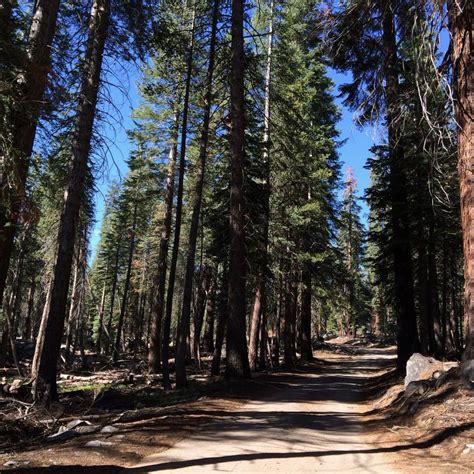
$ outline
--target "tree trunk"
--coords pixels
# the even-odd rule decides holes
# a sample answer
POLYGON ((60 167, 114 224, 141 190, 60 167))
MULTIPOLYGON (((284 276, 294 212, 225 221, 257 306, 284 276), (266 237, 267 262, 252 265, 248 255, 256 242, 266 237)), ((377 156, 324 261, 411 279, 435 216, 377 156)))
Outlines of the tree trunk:
POLYGON ((393 234, 392 243, 394 262, 395 295, 394 307, 396 314, 398 331, 397 336, 397 366, 399 370, 405 371, 406 363, 413 353, 417 351, 419 346, 416 322, 413 281, 410 235, 407 211, 408 207, 407 192, 407 181, 405 171, 404 153, 400 131, 397 126, 397 122, 400 111, 398 102, 400 95, 398 77, 398 62, 392 0, 385 0, 383 4, 383 34, 385 90, 386 110, 386 120, 388 131, 388 141, 390 156, 390 186, 392 203, 392 213, 391 217, 393 234))
POLYGON ((213 357, 211 371, 212 375, 220 375, 220 367, 222 351, 228 315, 228 286, 229 278, 227 264, 225 263, 223 268, 221 285, 219 299, 219 309, 217 322, 215 347, 213 357))
MULTIPOLYGON (((419 308, 420 350, 422 354, 426 356, 430 353, 429 342, 429 326, 430 322, 429 317, 428 268, 427 267, 426 244, 423 213, 421 209, 417 219, 417 237, 416 242, 417 252, 418 300, 419 308)), ((418 175, 418 182, 423 183, 421 175, 418 175)))
POLYGON ((227 326, 227 338, 226 349, 227 353, 226 372, 226 377, 250 377, 250 371, 247 352, 246 329, 246 258, 244 204, 245 143, 244 82, 244 73, 243 0, 232 0, 231 54, 230 97, 230 116, 231 120, 230 141, 231 153, 230 168, 231 172, 230 181, 230 233, 229 288, 229 302, 227 326))
MULTIPOLYGON (((165 204, 163 220, 160 233, 160 242, 157 271, 153 284, 152 293, 151 313, 150 314, 151 322, 150 345, 148 357, 148 369, 149 373, 158 373, 160 370, 161 360, 160 356, 161 352, 161 330, 163 315, 166 281, 168 250, 171 231, 174 191, 175 173, 177 153, 177 141, 179 126, 179 114, 176 110, 174 117, 174 121, 171 132, 171 139, 168 163, 165 204)), ((169 327, 164 330, 169 334, 169 327)), ((165 360, 165 353, 162 358, 165 360)))
POLYGON ((50 291, 44 309, 42 322, 32 367, 33 389, 34 400, 47 403, 51 400, 58 400, 56 380, 58 359, 63 331, 75 239, 77 234, 76 226, 83 197, 97 101, 104 48, 107 34, 110 12, 110 0, 95 0, 92 7, 84 65, 83 76, 77 113, 76 126, 73 135, 71 161, 69 179, 65 193, 63 210, 60 219, 56 252, 50 291))
POLYGON ((113 355, 113 360, 115 364, 119 357, 122 328, 124 323, 127 306, 131 275, 133 258, 134 254, 136 238, 137 213, 138 207, 138 202, 136 201, 134 205, 131 234, 130 239, 129 251, 126 276, 125 280, 120 313, 116 334, 113 355))
MULTIPOLYGON (((186 339, 189 332, 190 324, 190 316, 195 266, 196 243, 197 241, 201 208, 207 156, 207 150, 209 138, 209 128, 212 99, 212 91, 215 57, 217 25, 219 14, 219 0, 214 0, 210 43, 209 58, 206 82, 206 90, 204 98, 204 112, 203 123, 201 133, 199 155, 196 172, 196 181, 194 191, 191 199, 192 212, 188 243, 188 251, 184 284, 181 318, 179 319, 177 339, 176 368, 176 381, 178 389, 186 385, 186 370, 185 366, 186 360, 186 339)), ((195 333, 195 338, 199 339, 200 335, 195 333)))
POLYGON ((96 344, 96 350, 99 354, 101 352, 102 336, 103 330, 105 305, 106 289, 106 284, 104 281, 102 292, 100 304, 99 308, 98 321, 98 330, 96 344))
POLYGON ((10 349, 14 364, 16 366, 19 376, 23 376, 16 350, 16 327, 15 320, 16 308, 18 304, 21 288, 24 258, 22 249, 21 249, 17 267, 12 279, 11 292, 7 302, 4 306, 5 310, 5 316, 7 333, 10 344, 10 349))
POLYGON ((295 345, 296 325, 297 290, 297 286, 294 280, 294 272, 290 270, 287 275, 288 281, 286 282, 285 305, 284 328, 284 361, 286 366, 290 367, 294 365, 296 361, 295 345))
POLYGON ((444 343, 442 339, 440 317, 440 310, 438 284, 438 277, 436 259, 435 231, 434 214, 434 210, 431 208, 431 219, 429 227, 428 242, 428 279, 430 316, 430 346, 431 354, 438 358, 443 356, 444 343))
MULTIPOLYGON (((183 108, 183 114, 181 134, 181 143, 179 165, 179 171, 175 220, 174 235, 166 301, 166 307, 163 334, 163 384, 165 389, 169 389, 171 385, 169 377, 169 356, 170 332, 173 304, 174 291, 178 258, 182 218, 183 189, 184 181, 188 125, 189 101, 192 71, 195 37, 196 8, 194 5, 192 15, 190 41, 188 48, 187 67, 185 83, 185 92, 183 108)), ((186 358, 187 352, 187 342, 189 335, 189 329, 178 342, 179 348, 177 348, 176 358, 184 352, 184 358, 186 358)), ((183 379, 177 375, 177 379, 180 378, 180 384, 183 379)), ((182 332, 179 332, 178 338, 181 337, 182 332)))
POLYGON ((72 345, 74 329, 77 325, 79 294, 79 280, 80 266, 81 252, 79 252, 76 257, 70 301, 69 312, 66 325, 66 333, 65 356, 66 365, 69 367, 74 357, 74 352, 70 350, 72 345))
POLYGON ((214 343, 215 307, 215 297, 216 275, 215 269, 212 273, 212 278, 207 298, 206 309, 206 315, 204 333, 202 344, 203 346, 203 351, 209 353, 214 351, 214 343))
MULTIPOLYGON (((4 291, 20 212, 25 195, 25 188, 28 171, 39 115, 43 104, 42 100, 47 84, 51 63, 51 47, 55 32, 59 7, 59 0, 35 0, 34 7, 28 38, 26 61, 24 73, 20 76, 19 93, 14 99, 18 106, 15 111, 11 131, 14 154, 10 156, 10 150, 3 147, 0 150, 0 161, 4 161, 4 171, 0 173, 0 305, 2 305, 4 291), (4 191, 12 194, 7 197, 3 195, 4 191), (8 181, 15 179, 14 184, 8 181)), ((8 2, 4 11, 6 22, 11 21, 11 3, 8 2)))
POLYGON ((249 344, 249 363, 251 371, 255 371, 257 366, 257 362, 259 343, 259 336, 261 320, 262 310, 262 296, 260 288, 260 283, 257 283, 257 287, 251 319, 250 331, 249 344))
POLYGON ((283 311, 284 292, 283 281, 283 266, 280 261, 280 272, 279 287, 278 308, 276 322, 273 337, 273 352, 274 366, 279 368, 280 362, 280 351, 281 329, 281 323, 283 311))
POLYGON ((463 356, 464 360, 474 360, 474 217, 474 154, 472 150, 472 142, 474 134, 474 116, 473 105, 474 83, 472 59, 473 41, 473 13, 474 7, 471 0, 448 0, 449 29, 451 36, 451 46, 453 69, 453 87, 455 94, 455 111, 458 128, 458 168, 460 180, 461 216, 463 236, 464 270, 464 311, 466 326, 464 331, 466 340, 466 346, 463 356))
POLYGON ((194 314, 194 338, 192 348, 193 356, 198 368, 201 369, 201 359, 200 350, 201 336, 204 319, 207 298, 209 294, 212 283, 212 271, 210 267, 206 266, 203 267, 201 262, 201 269, 200 273, 198 294, 194 314))
POLYGON ((260 345, 260 363, 265 365, 266 344, 267 338, 266 330, 267 302, 266 293, 267 289, 268 265, 268 249, 270 209, 270 119, 271 109, 270 94, 272 63, 273 31, 273 24, 274 2, 271 0, 270 5, 270 18, 268 32, 265 76, 264 93, 264 126, 262 144, 262 161, 265 168, 264 203, 262 251, 262 259, 260 273, 257 283, 257 288, 255 294, 255 300, 254 309, 252 314, 249 349, 249 362, 251 371, 255 371, 257 366, 258 353, 260 345))
POLYGON ((302 281, 303 284, 301 300, 301 359, 305 361, 309 361, 313 360, 311 328, 311 308, 312 290, 311 271, 308 262, 303 270, 302 281))
POLYGON ((112 283, 111 296, 108 321, 107 324, 107 337, 108 339, 105 353, 106 351, 107 355, 112 348, 112 328, 113 318, 115 306, 115 299, 117 291, 118 276, 120 260, 121 236, 120 236, 117 244, 115 256, 114 271, 112 283))
POLYGON ((33 279, 30 286, 28 294, 27 310, 26 315, 24 328, 23 335, 24 340, 31 340, 32 336, 33 321, 32 320, 34 308, 34 301, 36 288, 36 284, 35 279, 33 279))
POLYGON ((265 293, 262 293, 262 310, 260 326, 260 334, 259 361, 259 365, 260 369, 266 369, 269 359, 269 355, 270 353, 269 348, 267 322, 267 305, 265 293))

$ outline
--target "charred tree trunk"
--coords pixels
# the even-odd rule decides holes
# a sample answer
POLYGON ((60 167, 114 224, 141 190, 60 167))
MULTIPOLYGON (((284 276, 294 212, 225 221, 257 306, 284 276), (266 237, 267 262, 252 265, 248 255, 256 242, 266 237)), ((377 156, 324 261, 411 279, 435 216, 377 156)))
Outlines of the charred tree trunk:
MULTIPOLYGON (((177 342, 176 365, 176 379, 177 387, 184 387, 186 384, 186 371, 185 367, 186 359, 186 338, 189 333, 191 305, 195 264, 196 245, 198 233, 207 156, 207 150, 209 138, 209 129, 212 99, 212 91, 215 56, 217 27, 220 1, 214 0, 210 43, 209 58, 206 82, 206 91, 204 97, 204 114, 200 140, 200 146, 196 172, 196 181, 194 191, 192 197, 192 212, 188 243, 188 249, 181 316, 179 320, 177 342)), ((200 334, 195 334, 195 339, 200 340, 200 334)))
POLYGON ((230 166, 231 173, 230 180, 230 229, 229 294, 226 349, 227 353, 226 370, 226 377, 250 378, 250 371, 247 352, 246 329, 246 266, 245 221, 243 208, 244 204, 245 143, 244 81, 244 52, 243 19, 244 9, 243 0, 232 0, 231 53, 230 106, 230 117, 231 121, 230 140, 231 155, 230 166))
POLYGON ((51 400, 58 400, 58 395, 56 382, 57 364, 64 327, 64 323, 76 232, 76 228, 88 170, 88 162, 102 66, 103 52, 106 39, 110 14, 110 0, 95 0, 92 9, 85 55, 83 75, 73 140, 69 178, 64 198, 64 206, 60 219, 56 252, 50 291, 45 306, 32 368, 33 388, 34 400, 47 403, 51 400))

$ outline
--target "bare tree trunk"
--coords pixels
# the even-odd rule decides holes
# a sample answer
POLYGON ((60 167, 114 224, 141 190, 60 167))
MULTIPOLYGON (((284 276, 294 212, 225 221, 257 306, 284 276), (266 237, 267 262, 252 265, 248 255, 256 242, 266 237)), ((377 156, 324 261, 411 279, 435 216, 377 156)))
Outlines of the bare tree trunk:
MULTIPOLYGON (((186 384, 186 347, 185 343, 190 327, 190 316, 195 266, 196 243, 197 241, 201 208, 207 156, 207 150, 209 138, 209 129, 212 100, 212 92, 215 56, 217 25, 219 14, 219 10, 220 0, 214 0, 210 43, 209 58, 206 82, 206 91, 204 97, 204 112, 203 123, 201 133, 199 155, 196 172, 196 181, 194 191, 192 197, 192 212, 188 243, 188 251, 184 284, 182 310, 178 325, 176 363, 176 381, 177 387, 184 387, 186 384)), ((199 341, 200 335, 195 333, 195 336, 199 341)))
POLYGON ((296 361, 295 345, 296 323, 297 292, 297 286, 294 280, 295 276, 293 271, 290 268, 287 275, 285 298, 284 334, 284 361, 286 366, 290 367, 294 365, 296 361))
POLYGON ((214 337, 215 315, 215 297, 216 275, 216 270, 212 270, 211 282, 207 297, 206 310, 206 315, 204 332, 203 341, 203 350, 208 353, 214 351, 214 337))
MULTIPOLYGON (((178 258, 182 217, 183 188, 184 184, 185 164, 187 140, 188 126, 189 100, 192 75, 192 71, 195 37, 196 7, 194 4, 192 15, 190 41, 188 48, 187 67, 185 83, 185 93, 183 107, 183 114, 181 134, 181 141, 177 195, 174 235, 172 252, 168 282, 168 286, 166 300, 166 307, 162 341, 163 347, 163 384, 165 389, 169 389, 171 385, 169 377, 169 356, 170 332, 173 304, 174 291, 178 258)), ((180 347, 177 351, 181 351, 180 356, 184 351, 184 358, 186 358, 187 350, 187 340, 189 336, 189 330, 178 342, 180 347)))
POLYGON ((399 110, 398 100, 400 95, 398 77, 398 66, 396 38, 392 0, 384 0, 382 15, 384 62, 386 113, 390 159, 390 184, 392 204, 392 227, 393 231, 392 244, 394 260, 395 298, 394 308, 396 313, 398 330, 397 339, 397 366, 403 372, 406 367, 406 363, 413 353, 417 351, 419 346, 416 322, 416 315, 414 297, 410 234, 407 213, 408 206, 407 193, 407 183, 404 165, 404 151, 402 146, 400 132, 397 125, 399 110))
POLYGON ((431 322, 430 327, 430 344, 431 352, 434 356, 439 358, 443 356, 444 343, 442 339, 440 319, 439 290, 438 292, 438 277, 436 261, 436 256, 434 218, 434 212, 431 208, 431 219, 429 227, 428 244, 428 279, 430 315, 431 322))
POLYGON ((17 267, 12 279, 12 286, 10 296, 5 306, 5 316, 7 333, 10 344, 10 349, 14 364, 16 367, 19 375, 22 376, 22 371, 17 354, 16 347, 16 331, 15 316, 16 312, 15 310, 18 303, 21 286, 21 282, 23 270, 23 260, 24 262, 23 250, 20 250, 20 255, 17 267))
POLYGON ((201 262, 201 269, 200 273, 198 294, 194 314, 194 338, 192 348, 193 356, 198 367, 201 368, 201 358, 200 351, 201 337, 207 298, 209 294, 212 283, 212 269, 208 266, 203 266, 201 262))
POLYGON ((246 330, 246 258, 244 200, 245 147, 244 76, 244 58, 243 15, 244 9, 243 0, 232 0, 231 52, 230 103, 231 128, 230 135, 231 156, 230 165, 231 174, 230 181, 230 233, 229 288, 229 302, 227 326, 227 340, 226 349, 227 353, 226 370, 226 377, 250 378, 250 371, 247 351, 246 330))
POLYGON ((222 351, 228 315, 228 283, 229 279, 227 263, 224 263, 219 299, 219 308, 217 322, 215 347, 213 357, 211 371, 211 375, 220 375, 220 367, 222 351))
MULTIPOLYGON (((429 354, 429 327, 430 323, 429 318, 429 305, 427 265, 425 233, 424 228, 423 212, 419 212, 417 224, 417 240, 416 244, 417 250, 418 297, 419 309, 420 345, 420 350, 425 356, 429 354)), ((418 176, 419 182, 423 182, 421 176, 418 176)))
POLYGON ((274 366, 279 368, 280 362, 280 351, 281 329, 281 323, 283 311, 284 291, 283 271, 283 265, 280 261, 280 269, 279 288, 278 307, 276 323, 273 338, 273 352, 274 366))
POLYGON ((307 361, 313 360, 311 328, 311 307, 312 291, 311 270, 308 262, 303 270, 302 281, 303 284, 301 302, 301 356, 302 360, 307 361))
POLYGON ((268 340, 267 317, 267 311, 268 311, 266 299, 266 293, 264 292, 262 296, 262 312, 260 326, 260 341, 259 354, 259 365, 260 369, 265 369, 267 366, 270 359, 269 357, 270 353, 268 340))
MULTIPOLYGON (((5 147, 0 148, 0 163, 3 163, 3 170, 0 170, 0 307, 2 304, 4 291, 20 212, 25 195, 25 188, 29 165, 39 116, 42 106, 43 95, 46 88, 51 64, 51 47, 55 32, 60 0, 35 0, 34 7, 28 38, 26 61, 24 72, 19 79, 18 96, 14 98, 16 107, 12 122, 11 132, 13 153, 5 147), (11 193, 8 197, 2 194, 11 193)), ((5 22, 11 21, 11 14, 12 2, 5 2, 0 10, 0 14, 5 22)))
POLYGON ((135 201, 132 220, 132 225, 129 248, 129 252, 126 275, 120 313, 116 334, 113 355, 113 360, 115 364, 119 358, 122 329, 124 323, 127 306, 131 275, 133 258, 134 254, 136 238, 137 212, 139 202, 135 201))
POLYGON ((110 0, 95 0, 92 7, 84 65, 83 75, 75 128, 73 136, 70 171, 69 178, 64 198, 64 206, 60 219, 56 252, 50 291, 44 308, 42 326, 37 343, 32 370, 34 400, 47 403, 51 400, 58 400, 58 395, 56 382, 57 364, 64 327, 64 322, 76 233, 76 226, 83 197, 97 101, 104 47, 106 39, 110 14, 110 0))
POLYGON ((29 340, 32 338, 32 334, 33 322, 32 320, 34 307, 34 302, 36 287, 36 283, 34 277, 33 279, 28 293, 27 308, 23 336, 24 339, 29 340))
POLYGON ((102 336, 103 330, 105 305, 106 289, 106 282, 104 282, 102 292, 99 310, 98 319, 98 331, 96 343, 96 350, 99 354, 101 352, 102 336))
POLYGON ((79 280, 80 266, 81 252, 77 252, 73 278, 72 290, 70 299, 69 314, 66 325, 65 362, 69 366, 74 357, 74 352, 70 353, 71 346, 73 339, 74 328, 77 326, 78 309, 79 297, 79 280))
POLYGON ((108 340, 105 353, 106 351, 107 355, 112 348, 112 328, 113 318, 115 306, 115 299, 117 291, 118 276, 120 259, 121 239, 121 235, 117 243, 115 257, 113 278, 112 282, 111 297, 107 327, 106 331, 108 340))
POLYGON ((471 0, 448 0, 449 29, 451 36, 451 48, 453 68, 453 87, 456 99, 455 106, 456 119, 458 127, 458 167, 460 179, 461 217, 463 234, 464 266, 464 312, 466 324, 465 330, 466 346, 463 356, 465 361, 474 359, 474 218, 474 155, 472 145, 474 134, 474 114, 473 105, 474 83, 472 59, 473 41, 473 12, 474 8, 471 0))
POLYGON ((257 283, 257 287, 251 319, 250 331, 249 344, 249 363, 251 371, 255 371, 257 366, 258 351, 259 345, 259 337, 261 320, 262 310, 262 296, 259 283, 257 283))
MULTIPOLYGON (((150 344, 148 359, 148 369, 149 373, 157 373, 160 371, 161 361, 160 355, 161 351, 161 331, 163 316, 165 293, 169 242, 171 231, 176 163, 177 153, 177 141, 179 125, 179 114, 176 110, 174 117, 174 121, 171 132, 171 138, 168 165, 165 204, 163 221, 160 233, 160 242, 157 272, 153 283, 152 292, 152 299, 150 317, 151 321, 150 344)), ((162 357, 168 357, 168 348, 166 348, 166 353, 162 357)), ((164 332, 170 333, 170 329, 165 327, 164 332)))
POLYGON ((273 31, 273 24, 274 2, 271 0, 270 5, 270 18, 268 31, 266 64, 264 94, 264 127, 262 145, 262 159, 265 169, 264 224, 262 247, 262 260, 260 272, 257 282, 257 288, 255 294, 255 301, 251 321, 249 349, 249 363, 251 371, 255 371, 257 366, 258 353, 260 345, 260 362, 265 364, 266 339, 266 320, 267 310, 266 306, 267 300, 266 296, 267 286, 266 280, 268 275, 268 248, 270 209, 270 119, 271 109, 270 94, 272 63, 273 31))

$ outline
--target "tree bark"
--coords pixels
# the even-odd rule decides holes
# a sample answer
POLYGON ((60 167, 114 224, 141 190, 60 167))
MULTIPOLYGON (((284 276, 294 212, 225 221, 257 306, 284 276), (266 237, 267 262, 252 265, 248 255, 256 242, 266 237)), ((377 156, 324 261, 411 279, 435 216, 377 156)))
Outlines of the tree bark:
POLYGON ((116 363, 119 357, 120 351, 120 345, 122 332, 122 328, 124 323, 127 306, 131 275, 133 258, 134 254, 136 238, 137 213, 138 207, 138 202, 135 200, 132 221, 132 226, 130 238, 129 251, 126 274, 122 299, 121 307, 114 345, 113 358, 114 363, 116 363))
POLYGON ((431 354, 438 358, 443 356, 444 343, 442 339, 440 317, 440 308, 438 284, 438 274, 436 260, 436 256, 434 210, 431 208, 431 216, 429 228, 428 239, 428 284, 429 292, 428 296, 430 311, 430 348, 431 354))
MULTIPOLYGON (((0 150, 0 163, 3 162, 3 171, 0 171, 0 307, 2 304, 4 291, 20 212, 25 195, 25 188, 29 165, 39 116, 51 66, 51 47, 55 32, 60 0, 35 0, 28 40, 25 70, 20 78, 19 93, 14 99, 18 106, 15 112, 11 129, 13 156, 9 156, 11 151, 3 147, 0 150), (13 186, 8 181, 13 177, 14 181, 13 186), (4 194, 9 193, 8 199, 4 194)), ((11 4, 7 3, 5 13, 7 22, 11 19, 11 4)))
POLYGON ((255 294, 255 300, 254 309, 252 314, 249 347, 249 363, 251 371, 256 371, 259 347, 260 347, 260 363, 265 365, 266 344, 267 336, 266 332, 267 300, 266 293, 267 289, 268 265, 268 251, 270 208, 270 129, 271 102, 270 93, 272 67, 273 29, 274 2, 271 0, 270 5, 270 16, 268 32, 265 76, 264 91, 264 116, 262 144, 262 160, 265 171, 264 196, 263 234, 262 245, 261 244, 262 258, 260 272, 257 282, 257 288, 255 294))
MULTIPOLYGON (((175 221, 173 245, 171 258, 166 301, 166 307, 163 332, 163 350, 162 354, 163 374, 163 384, 165 389, 169 389, 171 385, 169 377, 169 356, 170 332, 173 304, 173 300, 180 239, 181 228, 184 178, 188 125, 189 101, 192 72, 195 37, 196 7, 194 5, 192 15, 190 39, 188 48, 187 67, 185 82, 185 91, 183 107, 183 114, 181 134, 181 143, 179 163, 179 170, 176 207, 175 221)), ((184 351, 186 358, 187 350, 186 348, 189 330, 179 342, 180 347, 179 351, 184 351)))
POLYGON ((212 283, 212 269, 208 266, 203 266, 201 262, 201 267, 198 292, 194 313, 194 335, 192 347, 192 354, 198 368, 201 369, 201 359, 200 350, 202 329, 203 325, 207 299, 209 294, 212 283))
POLYGON ((24 328, 23 335, 24 340, 29 340, 32 338, 33 320, 34 303, 36 287, 36 282, 34 278, 33 279, 29 289, 27 303, 27 309, 24 328))
POLYGON ((222 351, 226 328, 228 313, 228 286, 229 278, 227 265, 225 262, 223 268, 219 302, 219 309, 217 321, 216 336, 216 340, 211 369, 211 375, 220 375, 220 367, 222 351))
POLYGON ((260 288, 260 284, 258 282, 257 287, 251 319, 250 331, 249 344, 249 363, 251 371, 255 371, 257 366, 258 351, 259 345, 259 336, 261 320, 262 310, 262 296, 260 288))
POLYGON ((297 297, 297 286, 294 280, 294 272, 290 270, 287 275, 285 298, 284 334, 284 362, 287 367, 290 367, 294 365, 296 361, 295 343, 296 329, 296 319, 297 297))
POLYGON ((204 333, 202 344, 203 346, 203 351, 209 353, 214 351, 214 337, 215 315, 215 297, 216 275, 216 271, 213 269, 210 286, 207 298, 206 309, 204 333))
POLYGON ((276 322, 274 330, 273 339, 273 363, 275 367, 279 367, 280 363, 280 351, 281 329, 281 323, 283 312, 284 293, 283 278, 283 265, 280 261, 280 272, 279 285, 278 308, 276 322))
POLYGON ((226 377, 249 378, 250 372, 247 350, 246 331, 246 258, 244 203, 245 150, 244 73, 243 0, 232 0, 231 52, 230 105, 230 116, 231 120, 230 141, 231 154, 230 167, 231 172, 230 183, 230 243, 228 311, 226 346, 227 355, 226 368, 226 377))
POLYGON ((77 325, 79 292, 79 282, 80 266, 81 252, 78 252, 75 260, 73 280, 69 308, 69 313, 66 324, 66 333, 65 356, 66 365, 69 366, 74 357, 74 351, 70 351, 73 340, 74 327, 77 325))
POLYGON ((407 212, 408 207, 407 190, 407 183, 402 142, 397 123, 398 116, 400 112, 398 102, 400 94, 398 78, 398 65, 395 26, 392 0, 385 0, 383 4, 383 16, 382 21, 383 33, 384 63, 386 114, 386 120, 388 131, 388 141, 390 156, 390 186, 392 203, 392 245, 394 261, 395 299, 394 307, 397 320, 397 366, 399 370, 405 371, 406 363, 413 353, 417 351, 419 346, 417 330, 414 296, 410 233, 407 212))
MULTIPOLYGON (((161 366, 161 331, 163 316, 166 282, 168 251, 171 232, 172 217, 177 150, 177 142, 179 127, 179 114, 176 110, 174 117, 174 121, 171 132, 171 139, 168 163, 165 204, 163 220, 160 233, 160 242, 157 273, 153 283, 152 293, 153 297, 150 314, 151 322, 150 345, 148 357, 148 369, 149 373, 159 373, 161 366)), ((164 330, 169 334, 169 327, 164 330)), ((164 361, 165 355, 162 356, 164 361)))
POLYGON ((311 307, 312 291, 311 270, 308 263, 303 270, 302 281, 303 284, 301 300, 301 359, 305 361, 309 361, 313 360, 311 328, 311 307))
POLYGON ((73 134, 71 160, 69 178, 64 198, 64 206, 60 219, 56 252, 50 291, 44 308, 41 329, 39 335, 32 367, 33 389, 34 400, 46 403, 58 399, 56 380, 57 364, 64 327, 64 323, 76 232, 76 226, 83 197, 97 101, 104 48, 106 39, 110 14, 110 0, 95 0, 92 7, 85 57, 83 74, 75 128, 73 134))
MULTIPOLYGON (((214 0, 211 31, 208 68, 206 82, 206 91, 204 97, 204 113, 200 141, 200 146, 196 172, 196 181, 192 199, 192 212, 188 243, 188 251, 184 284, 182 309, 178 327, 176 362, 176 382, 178 388, 184 387, 186 383, 186 339, 190 329, 190 317, 194 275, 195 269, 195 258, 203 191, 209 134, 209 129, 212 99, 212 92, 215 56, 217 26, 219 14, 219 0, 214 0)), ((195 338, 199 339, 201 335, 195 333, 195 338)))
POLYGON ((98 330, 96 344, 96 350, 99 354, 101 351, 102 339, 104 319, 105 304, 106 290, 106 284, 104 281, 102 292, 98 315, 98 330))
POLYGON ((112 282, 111 297, 108 320, 107 325, 107 337, 108 339, 105 353, 109 354, 109 352, 112 348, 112 327, 115 305, 115 299, 117 291, 118 276, 120 260, 121 238, 121 234, 117 243, 115 257, 113 278, 112 282))
POLYGON ((461 211, 461 218, 463 234, 464 272, 464 307, 466 347, 463 356, 464 360, 474 360, 474 217, 474 155, 472 145, 474 133, 474 114, 473 105, 474 83, 474 67, 472 63, 474 7, 470 0, 448 0, 449 29, 451 36, 451 48, 453 68, 453 87, 455 94, 455 111, 458 128, 458 168, 460 183, 461 211))

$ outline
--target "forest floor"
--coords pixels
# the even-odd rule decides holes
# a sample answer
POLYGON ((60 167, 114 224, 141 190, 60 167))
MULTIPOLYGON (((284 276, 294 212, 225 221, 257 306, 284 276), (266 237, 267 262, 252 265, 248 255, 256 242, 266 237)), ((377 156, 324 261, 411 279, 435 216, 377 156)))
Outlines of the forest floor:
POLYGON ((394 348, 343 345, 327 345, 325 350, 315 352, 318 358, 314 363, 302 365, 291 371, 276 371, 260 374, 244 384, 227 384, 220 380, 210 380, 197 372, 189 389, 177 392, 159 392, 153 387, 141 387, 138 391, 126 385, 117 385, 99 395, 94 392, 82 410, 66 398, 63 403, 44 414, 18 405, 19 417, 37 420, 28 433, 24 425, 12 434, 6 429, 2 440, 0 428, 0 472, 21 473, 57 472, 62 473, 172 472, 176 471, 197 472, 221 471, 254 472, 276 471, 281 472, 440 472, 473 473, 474 459, 474 396, 457 382, 450 382, 436 391, 404 399, 402 381, 393 375, 394 348), (112 432, 83 434, 63 441, 48 444, 38 424, 47 425, 51 432, 59 426, 78 418, 96 425, 113 427, 112 432), (23 440, 17 434, 23 430, 23 440), (12 445, 13 434, 18 437, 12 445), (11 436, 7 445, 7 431, 11 436))

